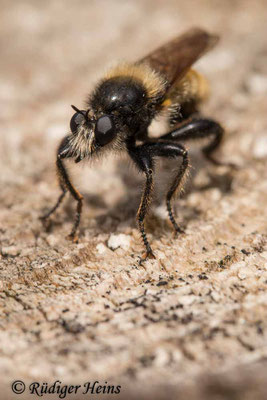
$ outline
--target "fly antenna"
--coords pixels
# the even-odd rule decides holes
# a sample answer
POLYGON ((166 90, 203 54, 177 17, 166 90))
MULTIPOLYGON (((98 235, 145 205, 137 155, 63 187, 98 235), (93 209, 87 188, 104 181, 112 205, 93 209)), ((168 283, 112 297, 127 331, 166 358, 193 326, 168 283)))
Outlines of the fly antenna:
POLYGON ((83 115, 84 117, 84 115, 83 111, 79 110, 76 106, 72 105, 70 106, 78 113, 83 115))

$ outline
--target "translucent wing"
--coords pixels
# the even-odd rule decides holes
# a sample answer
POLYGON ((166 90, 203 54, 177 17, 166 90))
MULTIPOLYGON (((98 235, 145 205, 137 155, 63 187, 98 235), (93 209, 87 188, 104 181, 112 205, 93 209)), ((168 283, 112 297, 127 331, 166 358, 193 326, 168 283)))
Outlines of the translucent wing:
POLYGON ((175 38, 143 58, 138 63, 147 63, 154 69, 164 75, 169 83, 169 87, 173 85, 178 80, 182 78, 190 68, 194 62, 196 62, 201 56, 215 45, 218 40, 218 36, 210 34, 199 28, 194 28, 175 38))

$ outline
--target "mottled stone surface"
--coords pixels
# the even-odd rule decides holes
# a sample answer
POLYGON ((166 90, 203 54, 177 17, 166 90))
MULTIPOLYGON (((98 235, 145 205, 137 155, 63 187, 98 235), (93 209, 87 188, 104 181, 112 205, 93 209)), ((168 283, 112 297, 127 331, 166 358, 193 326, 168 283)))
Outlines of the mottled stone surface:
POLYGON ((267 392, 266 363, 267 352, 266 329, 267 305, 267 118, 267 66, 267 1, 255 1, 162 1, 158 0, 132 1, 29 1, 11 2, 2 0, 0 19, 1 73, 0 80, 0 111, 1 125, 0 148, 1 181, 0 202, 0 316, 0 381, 6 398, 19 398, 10 391, 10 382, 15 379, 53 383, 55 379, 75 384, 96 380, 121 383, 125 397, 128 386, 133 398, 248 399, 264 398, 267 392), (185 227, 185 234, 174 239, 167 220, 162 195, 177 163, 159 162, 156 196, 147 226, 156 258, 140 266, 137 258, 143 250, 134 219, 142 187, 142 178, 129 163, 127 157, 120 159, 109 157, 101 162, 69 167, 74 181, 85 196, 85 203, 79 244, 75 245, 64 239, 70 230, 75 211, 70 198, 52 219, 49 231, 44 231, 38 217, 53 204, 59 194, 54 165, 56 145, 67 130, 72 111, 69 104, 80 106, 97 80, 110 64, 119 59, 134 60, 191 26, 200 26, 219 33, 222 38, 218 47, 199 62, 199 69, 211 79, 212 97, 202 111, 221 121, 226 129, 225 141, 216 157, 238 164, 239 170, 211 166, 204 161, 196 147, 192 148, 190 183, 183 198, 174 202, 179 223, 185 227))

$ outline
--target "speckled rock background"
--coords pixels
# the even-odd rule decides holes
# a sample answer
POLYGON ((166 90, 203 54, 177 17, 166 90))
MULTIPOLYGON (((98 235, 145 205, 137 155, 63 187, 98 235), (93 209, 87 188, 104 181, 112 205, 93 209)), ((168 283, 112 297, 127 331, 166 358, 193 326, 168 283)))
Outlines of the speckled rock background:
MULTIPOLYGON (((266 292, 267 272, 267 98, 267 2, 262 0, 218 1, 205 0, 85 1, 0 1, 0 46, 1 50, 0 101, 1 134, 0 139, 0 249, 0 373, 1 399, 16 399, 20 396, 11 393, 10 383, 15 379, 53 383, 57 379, 65 383, 81 384, 87 380, 121 384, 121 397, 144 399, 264 399, 267 392, 266 292), (38 217, 54 203, 59 193, 55 173, 55 149, 61 137, 67 132, 73 104, 79 107, 97 80, 110 64, 121 59, 134 60, 191 26, 200 26, 220 34, 221 40, 218 46, 198 63, 198 68, 210 78, 212 95, 202 112, 221 121, 226 129, 225 141, 216 157, 236 163, 240 167, 236 171, 207 164, 196 147, 191 150, 191 178, 184 196, 175 203, 177 216, 186 233, 174 239, 166 217, 162 194, 176 163, 159 162, 156 194, 148 222, 149 237, 157 258, 138 266, 138 257, 143 249, 134 223, 143 181, 127 159, 107 158, 101 162, 79 166, 69 166, 73 180, 86 197, 79 244, 75 245, 65 239, 71 228, 75 205, 69 198, 52 219, 50 229, 45 232, 38 217)), ((162 126, 155 126, 153 132, 160 132, 162 126)), ((26 391, 25 398, 35 398, 26 391)))

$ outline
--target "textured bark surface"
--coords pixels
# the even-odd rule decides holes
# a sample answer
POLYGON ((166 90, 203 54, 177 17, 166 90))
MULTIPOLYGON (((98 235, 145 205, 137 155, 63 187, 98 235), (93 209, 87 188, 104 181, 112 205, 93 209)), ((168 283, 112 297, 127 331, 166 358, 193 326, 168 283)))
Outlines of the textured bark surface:
MULTIPOLYGON (((65 383, 80 384, 95 380, 122 385, 122 397, 129 390, 133 398, 250 399, 264 398, 267 392, 266 361, 267 353, 266 328, 267 306, 266 292, 267 272, 267 77, 266 73, 267 57, 267 1, 163 1, 157 0, 133 1, 23 1, 17 2, 1 1, 0 28, 1 63, 0 92, 1 135, 0 140, 1 189, 0 196, 0 356, 0 384, 7 398, 19 398, 10 391, 10 382, 15 379, 53 383, 57 379, 65 383), (205 162, 196 147, 191 147, 191 176, 184 196, 174 203, 178 220, 185 229, 185 235, 173 238, 163 201, 168 182, 176 167, 176 162, 159 162, 154 202, 147 223, 149 238, 157 258, 139 266, 137 257, 144 251, 134 222, 143 180, 126 158, 110 158, 81 167, 68 164, 73 179, 85 197, 79 244, 73 244, 65 239, 70 230, 75 212, 73 200, 68 199, 53 218, 47 233, 37 218, 54 203, 59 193, 54 166, 56 145, 67 131, 72 112, 70 103, 80 107, 96 81, 112 62, 122 59, 133 61, 191 26, 200 26, 221 34, 221 43, 198 63, 199 70, 209 77, 213 93, 202 112, 221 121, 226 129, 225 140, 216 157, 239 164, 239 170, 212 166, 205 162)), ((160 132, 165 128, 158 124, 154 131, 160 132)))

